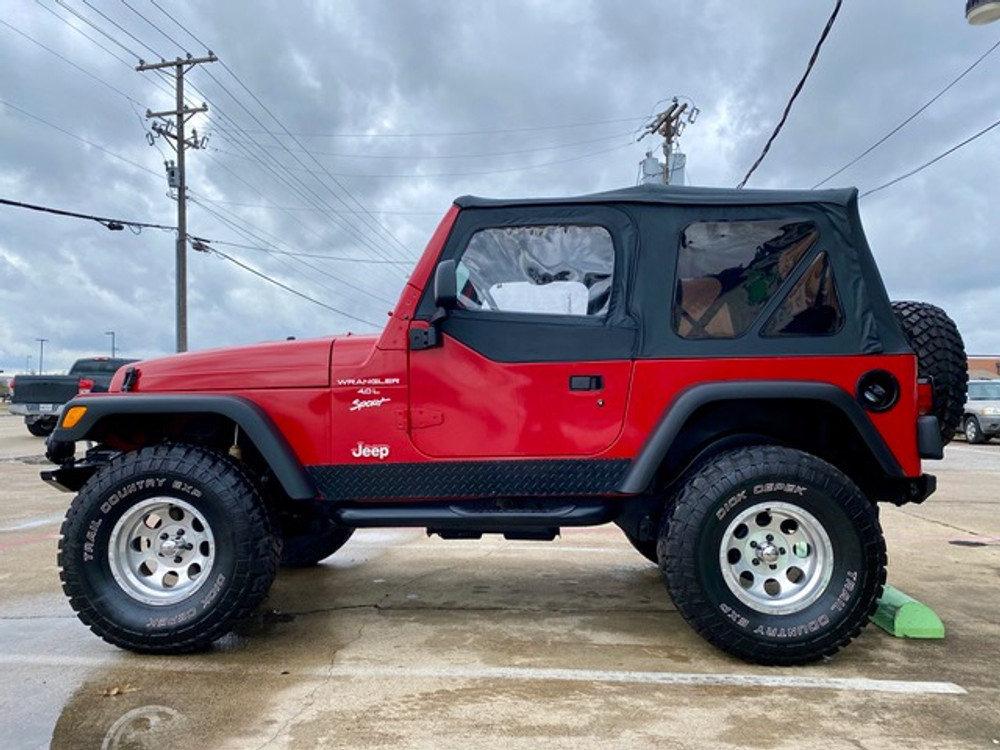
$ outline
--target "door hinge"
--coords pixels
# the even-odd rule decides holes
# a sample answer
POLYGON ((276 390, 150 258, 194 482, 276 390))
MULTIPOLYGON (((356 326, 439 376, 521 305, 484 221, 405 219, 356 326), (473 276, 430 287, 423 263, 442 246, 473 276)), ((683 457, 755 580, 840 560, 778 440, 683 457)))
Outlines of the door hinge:
POLYGON ((443 423, 444 419, 443 413, 435 410, 425 409, 419 408, 410 410, 402 409, 396 410, 397 422, 397 429, 404 430, 425 428, 439 425, 443 423))
POLYGON ((441 337, 437 326, 431 326, 427 328, 409 328, 409 339, 410 349, 414 351, 437 347, 441 345, 441 337))

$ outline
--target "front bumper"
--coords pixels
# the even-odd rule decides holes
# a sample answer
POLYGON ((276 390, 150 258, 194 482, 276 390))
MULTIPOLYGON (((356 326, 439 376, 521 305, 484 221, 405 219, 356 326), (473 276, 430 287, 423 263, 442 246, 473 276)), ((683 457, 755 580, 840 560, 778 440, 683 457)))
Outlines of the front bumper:
POLYGON ((1000 434, 1000 416, 980 416, 978 418, 982 431, 985 436, 994 437, 1000 434))

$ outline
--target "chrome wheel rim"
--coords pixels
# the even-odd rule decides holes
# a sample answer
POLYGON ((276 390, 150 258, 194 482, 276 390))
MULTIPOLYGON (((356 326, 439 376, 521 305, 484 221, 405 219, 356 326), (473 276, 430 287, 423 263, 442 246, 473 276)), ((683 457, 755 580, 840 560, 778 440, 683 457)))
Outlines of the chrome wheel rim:
POLYGON ((807 608, 821 596, 832 577, 834 558, 831 540, 820 522, 811 514, 796 505, 778 502, 756 504, 744 510, 731 521, 722 538, 719 553, 719 561, 726 585, 741 602, 761 613, 776 614, 791 614, 807 608))
POLYGON ((207 579, 215 558, 215 543, 211 528, 202 514, 187 502, 176 498, 155 497, 141 501, 125 513, 112 530, 109 542, 109 555, 112 574, 120 587, 132 598, 146 604, 162 606, 175 604, 194 594, 207 579))
POLYGON ((965 429, 965 433, 967 441, 974 441, 977 437, 977 426, 974 421, 970 419, 966 422, 965 429))

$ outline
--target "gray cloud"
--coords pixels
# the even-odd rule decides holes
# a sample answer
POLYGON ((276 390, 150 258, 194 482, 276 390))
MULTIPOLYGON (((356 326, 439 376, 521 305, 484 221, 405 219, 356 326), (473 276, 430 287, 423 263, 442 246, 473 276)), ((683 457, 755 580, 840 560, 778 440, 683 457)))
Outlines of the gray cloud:
MULTIPOLYGON (((736 185, 760 151, 806 63, 833 4, 722 0, 683 2, 584 0, 368 0, 360 2, 182 4, 135 0, 128 5, 107 0, 71 7, 109 36, 80 21, 52 0, 8 8, 0 36, 0 197, 86 213, 173 225, 175 205, 168 195, 162 162, 173 154, 162 138, 147 146, 145 110, 173 107, 171 76, 133 70, 137 60, 206 52, 189 31, 222 59, 188 74, 190 103, 209 102, 210 112, 191 121, 209 139, 206 150, 189 152, 190 234, 214 240, 270 248, 272 253, 220 244, 217 249, 328 307, 310 303, 212 254, 189 252, 190 346, 199 348, 285 337, 368 330, 379 326, 438 220, 456 195, 517 196, 575 194, 631 185, 649 140, 633 142, 643 118, 674 94, 691 97, 703 114, 682 136, 692 184, 736 185), (275 252, 362 259, 351 263, 275 252)), ((174 236, 157 230, 110 232, 98 224, 0 206, 0 368, 10 372, 37 365, 38 338, 46 338, 46 369, 65 369, 75 357, 109 350, 109 329, 126 355, 147 356, 171 352, 174 340, 174 236)), ((846 3, 790 118, 750 187, 810 187, 855 157, 944 87, 995 41, 995 27, 973 28, 964 21, 961 3, 846 3)), ((924 299, 944 306, 956 319, 974 353, 1000 352, 990 307, 1000 282, 991 253, 996 220, 989 204, 998 144, 993 132, 906 181, 862 199, 863 218, 892 297, 924 299)), ((829 184, 870 190, 918 166, 995 120, 1000 52, 992 55, 909 126, 829 184)))

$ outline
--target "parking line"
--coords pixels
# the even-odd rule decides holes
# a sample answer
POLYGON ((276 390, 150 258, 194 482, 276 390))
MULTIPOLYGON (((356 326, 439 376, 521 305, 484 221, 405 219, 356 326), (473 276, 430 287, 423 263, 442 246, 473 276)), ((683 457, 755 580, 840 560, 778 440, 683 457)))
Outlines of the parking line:
MULTIPOLYGON (((291 675, 319 679, 335 677, 364 678, 519 681, 524 682, 568 682, 638 684, 696 687, 776 688, 926 695, 965 695, 968 691, 952 682, 919 681, 756 674, 688 673, 516 667, 453 667, 431 668, 399 666, 395 667, 354 664, 326 667, 290 668, 291 675)), ((0 654, 0 666, 65 668, 71 666, 93 668, 125 665, 107 657, 86 657, 0 654)), ((142 669, 229 674, 232 665, 203 663, 195 665, 185 658, 182 669, 174 659, 143 659, 142 669)), ((252 674, 272 674, 280 668, 257 665, 246 665, 240 670, 252 674)))
POLYGON ((65 513, 58 513, 45 516, 37 517, 14 523, 11 525, 0 527, 0 533, 13 532, 21 531, 51 524, 60 523, 64 517, 65 513))
POLYGON ((713 687, 755 687, 839 690, 843 691, 918 694, 966 694, 965 690, 954 683, 867 679, 863 678, 832 678, 799 676, 619 671, 531 668, 442 668, 438 669, 370 667, 360 665, 333 667, 327 674, 356 678, 365 677, 405 677, 526 681, 559 681, 613 683, 635 683, 713 687))

